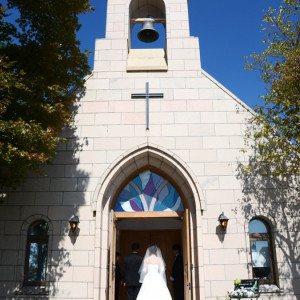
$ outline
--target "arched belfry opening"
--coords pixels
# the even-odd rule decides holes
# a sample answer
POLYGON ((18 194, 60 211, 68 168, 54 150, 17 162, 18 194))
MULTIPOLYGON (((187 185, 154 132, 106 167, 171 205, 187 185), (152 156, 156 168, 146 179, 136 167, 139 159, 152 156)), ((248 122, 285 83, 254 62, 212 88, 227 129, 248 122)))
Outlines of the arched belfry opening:
POLYGON ((163 0, 154 1, 146 0, 132 0, 130 4, 129 10, 130 22, 130 37, 129 37, 131 48, 165 48, 166 28, 166 18, 165 5, 163 0), (143 35, 143 27, 147 26, 148 23, 149 27, 152 22, 153 29, 153 35, 150 36, 155 36, 154 32, 157 32, 158 36, 152 40, 147 41, 147 30, 143 35), (149 23, 146 22, 150 19, 153 21, 149 23))
POLYGON ((157 0, 153 1, 149 0, 131 0, 129 7, 129 19, 128 42, 128 56, 127 71, 167 71, 166 40, 166 8, 163 0, 157 0))

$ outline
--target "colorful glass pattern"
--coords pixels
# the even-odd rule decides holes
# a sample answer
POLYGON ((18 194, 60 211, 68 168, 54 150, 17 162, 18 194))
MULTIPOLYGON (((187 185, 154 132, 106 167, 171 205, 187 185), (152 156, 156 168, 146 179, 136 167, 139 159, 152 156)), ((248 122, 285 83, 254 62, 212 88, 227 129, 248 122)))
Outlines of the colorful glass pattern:
POLYGON ((118 197, 114 209, 119 212, 131 212, 154 211, 185 211, 180 196, 175 188, 169 181, 157 174, 149 170, 148 170, 141 173, 134 178, 123 188, 118 197))

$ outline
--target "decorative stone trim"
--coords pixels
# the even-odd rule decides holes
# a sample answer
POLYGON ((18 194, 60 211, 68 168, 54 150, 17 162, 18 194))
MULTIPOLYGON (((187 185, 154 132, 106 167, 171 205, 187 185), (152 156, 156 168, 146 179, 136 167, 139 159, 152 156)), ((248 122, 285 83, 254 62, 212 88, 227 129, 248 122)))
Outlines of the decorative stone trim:
POLYGON ((103 201, 98 201, 105 195, 110 195, 110 200, 112 200, 120 184, 124 182, 125 179, 135 171, 148 166, 156 167, 166 173, 173 178, 175 182, 180 189, 184 199, 188 202, 190 210, 192 211, 196 209, 205 210, 205 205, 204 196, 196 177, 186 163, 175 154, 168 150, 157 145, 143 144, 135 147, 125 153, 108 168, 100 180, 95 191, 92 202, 92 207, 93 211, 100 210, 99 204, 103 207, 103 201))

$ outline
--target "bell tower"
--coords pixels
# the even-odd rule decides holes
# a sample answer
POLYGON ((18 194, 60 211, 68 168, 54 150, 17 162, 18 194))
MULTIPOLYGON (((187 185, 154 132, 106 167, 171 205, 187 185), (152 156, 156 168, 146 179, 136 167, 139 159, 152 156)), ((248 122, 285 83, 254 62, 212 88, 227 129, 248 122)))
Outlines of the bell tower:
MULTIPOLYGON (((179 52, 179 47, 182 49, 190 47, 191 43, 198 48, 198 43, 198 39, 190 36, 187 0, 107 0, 107 13, 106 36, 105 40, 97 40, 96 45, 95 71, 103 69, 103 64, 98 59, 103 59, 103 50, 108 50, 108 45, 112 45, 110 53, 107 57, 115 59, 115 55, 118 55, 118 61, 121 57, 123 62, 119 64, 120 70, 128 72, 140 71, 168 71, 172 69, 172 61, 179 52), (141 47, 133 47, 134 40, 138 39, 141 47), (142 27, 138 33, 134 30, 137 26, 142 27), (153 47, 158 38, 160 39, 157 45, 153 47), (103 49, 104 44, 107 46, 103 49)), ((196 65, 200 65, 199 50, 196 65)), ((182 57, 178 58, 182 60, 182 57)))
MULTIPOLYGON (((97 172, 103 171, 105 182, 101 183, 94 197, 93 205, 99 220, 103 217, 103 222, 97 233, 100 238, 102 232, 104 237, 99 243, 95 257, 100 258, 98 278, 94 282, 94 299, 114 299, 114 274, 113 270, 115 249, 124 249, 120 239, 125 229, 122 224, 114 221, 115 201, 117 193, 129 178, 143 170, 155 170, 173 179, 177 186, 184 189, 179 192, 187 192, 185 207, 187 216, 176 223, 177 217, 162 215, 163 211, 158 212, 156 225, 150 222, 155 211, 137 211, 144 224, 139 230, 179 230, 183 248, 185 265, 191 266, 190 249, 196 249, 199 245, 191 245, 189 237, 190 233, 188 211, 200 212, 198 197, 198 192, 193 194, 186 184, 188 176, 182 181, 180 176, 172 176, 179 165, 193 157, 193 147, 201 147, 203 131, 199 129, 201 107, 210 109, 210 103, 203 102, 202 90, 206 91, 211 86, 209 81, 203 77, 201 70, 198 38, 190 36, 187 0, 107 0, 106 34, 104 39, 96 39, 93 76, 87 81, 87 102, 82 107, 84 113, 94 114, 94 118, 87 117, 80 122, 92 122, 82 132, 95 140, 90 146, 97 150, 97 155, 90 159, 101 164, 97 172), (108 220, 108 216, 112 216, 109 229, 104 220, 108 220), (167 163, 171 157, 178 155, 174 162, 167 163), (160 150, 151 156, 151 148, 160 150), (123 158, 126 163, 126 170, 122 168, 123 158), (116 175, 108 175, 113 169, 116 175), (116 160, 121 163, 113 167, 116 160), (108 277, 107 270, 108 264, 110 268, 108 277), (106 253, 110 248, 110 256, 106 253), (141 154, 137 149, 142 149, 141 154), (138 32, 136 27, 140 27, 138 32)), ((200 294, 197 278, 199 269, 196 261, 194 261, 194 272, 190 266, 185 274, 185 300, 191 300, 191 294, 200 294)), ((135 223, 130 218, 133 208, 125 205, 128 209, 121 213, 124 217, 124 222, 132 229, 135 223)), ((172 291, 172 282, 168 286, 172 291)), ((127 297, 120 296, 120 300, 127 297)))

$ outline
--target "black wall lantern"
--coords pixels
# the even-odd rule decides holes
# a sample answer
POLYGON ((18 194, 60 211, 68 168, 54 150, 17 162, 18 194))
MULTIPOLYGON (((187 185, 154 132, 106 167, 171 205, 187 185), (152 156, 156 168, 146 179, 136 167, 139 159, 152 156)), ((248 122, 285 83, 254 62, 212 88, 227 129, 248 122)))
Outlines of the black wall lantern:
POLYGON ((71 218, 69 222, 71 231, 74 233, 76 232, 78 226, 79 220, 78 216, 75 216, 71 218))
POLYGON ((219 221, 221 226, 224 233, 226 232, 226 229, 228 224, 229 218, 227 218, 224 214, 224 212, 222 212, 219 217, 218 220, 219 221))

